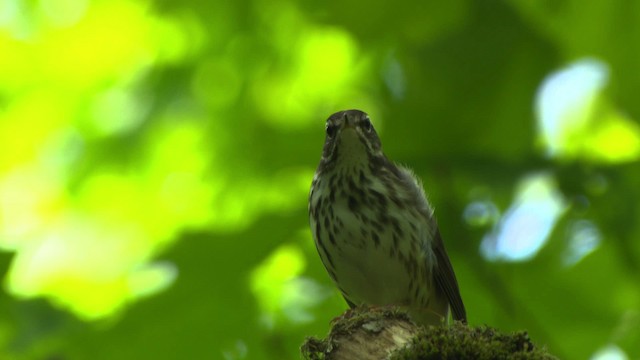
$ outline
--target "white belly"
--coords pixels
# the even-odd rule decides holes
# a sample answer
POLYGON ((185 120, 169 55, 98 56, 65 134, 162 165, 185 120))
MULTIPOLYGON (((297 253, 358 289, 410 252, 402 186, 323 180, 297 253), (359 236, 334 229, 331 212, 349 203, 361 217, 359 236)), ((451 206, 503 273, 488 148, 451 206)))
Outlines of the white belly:
MULTIPOLYGON (((388 226, 382 232, 375 231, 379 238, 379 245, 376 245, 372 235, 363 236, 362 228, 372 229, 371 225, 363 223, 345 206, 336 206, 334 210, 336 215, 344 222, 344 227, 336 237, 336 243, 340 244, 339 249, 334 253, 335 273, 339 287, 348 295, 350 300, 357 304, 361 303, 381 305, 408 305, 409 301, 411 273, 409 274, 405 265, 396 254, 392 255, 391 247, 393 246, 392 229, 388 226)), ((398 249, 403 255, 420 248, 411 245, 405 236, 397 241, 398 249)), ((408 231, 409 225, 404 223, 408 219, 398 219, 400 226, 408 231)), ((413 256, 419 261, 425 261, 419 250, 413 256)), ((370 211, 364 210, 364 214, 372 218, 376 216, 370 211)), ((339 200, 336 205, 340 204, 339 200)))

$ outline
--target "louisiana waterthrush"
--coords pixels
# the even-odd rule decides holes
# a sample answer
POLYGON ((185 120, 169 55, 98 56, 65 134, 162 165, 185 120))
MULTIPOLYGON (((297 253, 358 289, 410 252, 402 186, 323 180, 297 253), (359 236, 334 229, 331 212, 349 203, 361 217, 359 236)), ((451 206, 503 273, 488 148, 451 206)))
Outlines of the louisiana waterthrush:
POLYGON ((310 226, 318 252, 327 271, 351 307, 362 305, 383 306, 392 305, 406 308, 414 321, 423 324, 440 324, 448 321, 451 310, 454 320, 466 322, 466 313, 453 269, 447 254, 431 207, 425 195, 421 183, 411 171, 390 161, 383 153, 380 140, 367 114, 358 110, 345 110, 331 115, 326 122, 326 137, 321 160, 313 179, 309 197, 310 226))

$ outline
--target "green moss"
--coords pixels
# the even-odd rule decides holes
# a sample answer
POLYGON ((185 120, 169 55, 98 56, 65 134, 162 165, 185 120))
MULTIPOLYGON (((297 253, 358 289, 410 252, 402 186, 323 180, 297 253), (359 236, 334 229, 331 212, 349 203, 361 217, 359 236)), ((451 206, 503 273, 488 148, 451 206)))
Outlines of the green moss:
MULTIPOLYGON (((391 355, 390 359, 395 360, 469 359, 511 359, 515 360, 556 359, 545 348, 534 345, 529 338, 527 332, 518 332, 510 334, 504 334, 493 328, 486 326, 470 327, 460 323, 455 323, 449 326, 431 326, 427 328, 421 327, 416 329, 416 336, 403 348, 398 350, 391 355)), ((375 327, 369 326, 378 322, 383 325, 385 319, 409 320, 408 316, 404 311, 390 307, 384 308, 357 308, 348 311, 343 315, 333 321, 331 332, 325 339, 307 338, 301 349, 303 358, 309 360, 325 360, 336 346, 336 339, 347 337, 356 329, 361 329, 364 324, 369 324, 368 328, 375 332, 375 327)))
POLYGON ((511 334, 504 334, 488 326, 469 327, 458 322, 448 327, 443 326, 422 328, 419 333, 406 347, 395 352, 390 359, 397 360, 420 360, 443 359, 516 359, 520 360, 539 359, 555 359, 555 357, 549 354, 546 349, 535 346, 530 340, 526 332, 519 332, 511 334))

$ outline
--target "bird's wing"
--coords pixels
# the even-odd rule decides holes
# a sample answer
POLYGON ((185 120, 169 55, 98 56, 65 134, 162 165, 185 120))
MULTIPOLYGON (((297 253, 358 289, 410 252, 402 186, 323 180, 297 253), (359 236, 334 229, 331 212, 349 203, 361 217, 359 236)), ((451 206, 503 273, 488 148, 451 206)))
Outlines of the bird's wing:
POLYGON ((344 299, 347 303, 351 309, 355 308, 357 305, 347 298, 346 295, 342 294, 344 299))
POLYGON ((444 247, 439 230, 436 229, 433 246, 433 250, 438 264, 434 268, 434 277, 437 288, 440 292, 445 294, 451 307, 454 319, 466 323, 466 312, 460 293, 457 281, 451 264, 444 247))

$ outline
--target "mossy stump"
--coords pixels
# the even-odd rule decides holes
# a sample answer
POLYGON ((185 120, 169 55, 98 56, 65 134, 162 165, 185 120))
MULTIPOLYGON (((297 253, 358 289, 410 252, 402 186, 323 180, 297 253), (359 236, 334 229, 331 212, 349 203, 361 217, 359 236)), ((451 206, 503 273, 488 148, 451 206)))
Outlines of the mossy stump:
POLYGON ((307 338, 301 349, 304 359, 311 360, 374 360, 382 359, 399 360, 468 359, 557 359, 541 347, 535 346, 530 340, 526 332, 518 332, 511 334, 504 334, 495 329, 485 326, 472 327, 459 323, 448 326, 430 326, 426 329, 411 322, 407 314, 401 310, 386 308, 359 308, 349 311, 333 321, 330 333, 325 339, 307 338))

